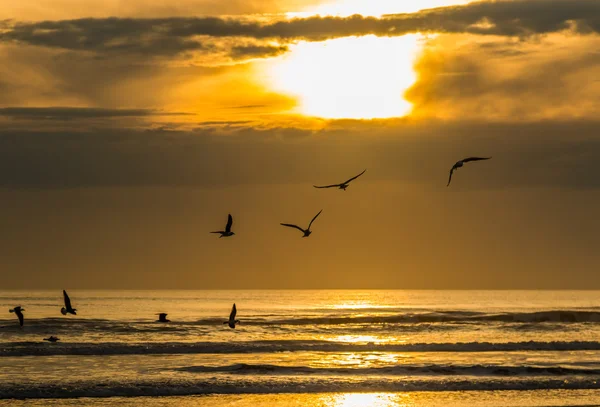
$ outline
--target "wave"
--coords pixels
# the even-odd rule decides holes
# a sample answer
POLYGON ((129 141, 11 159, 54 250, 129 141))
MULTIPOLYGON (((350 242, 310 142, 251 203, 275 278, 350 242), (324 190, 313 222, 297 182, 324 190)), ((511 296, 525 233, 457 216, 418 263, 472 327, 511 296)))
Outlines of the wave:
POLYGON ((216 379, 212 378, 189 380, 172 379, 168 380, 161 379, 153 380, 89 381, 41 384, 25 383, 13 384, 0 384, 0 398, 8 399, 47 398, 113 397, 174 396, 214 394, 271 394, 294 393, 361 392, 400 392, 423 391, 484 391, 507 390, 600 389, 600 382, 595 378, 583 378, 555 379, 541 378, 509 379, 505 378, 447 379, 366 378, 362 380, 334 377, 270 377, 266 381, 243 377, 232 380, 224 378, 216 379))
MULTIPOLYGON (((393 314, 388 313, 375 315, 346 315, 338 313, 325 316, 306 316, 282 319, 275 316, 251 316, 241 320, 243 325, 256 326, 307 325, 319 326, 324 325, 408 324, 431 323, 468 323, 489 322, 512 323, 577 323, 600 322, 600 311, 580 310, 549 310, 551 311, 492 313, 487 313, 463 311, 448 311, 393 314)), ((117 330, 145 330, 184 329, 191 326, 222 325, 223 318, 206 318, 195 321, 175 321, 167 326, 149 320, 123 321, 115 321, 103 319, 68 318, 54 318, 28 319, 27 326, 33 329, 40 328, 56 328, 77 326, 83 328, 113 331, 117 330)), ((13 319, 0 320, 4 328, 11 328, 15 326, 13 319)))
POLYGON ((304 366, 286 366, 267 364, 251 364, 239 363, 225 366, 192 366, 174 369, 180 371, 194 373, 219 373, 238 374, 299 375, 370 375, 389 376, 393 375, 412 376, 440 375, 451 376, 461 375, 476 376, 586 376, 591 375, 600 377, 600 368, 582 368, 555 366, 513 366, 491 365, 427 365, 423 366, 407 365, 362 368, 358 367, 337 367, 319 368, 304 366))
POLYGON ((0 357, 31 356, 76 355, 136 355, 159 354, 218 354, 235 353, 246 354, 251 353, 302 352, 492 352, 539 351, 600 351, 600 342, 594 341, 566 341, 544 342, 535 341, 498 343, 484 342, 391 344, 377 344, 373 343, 359 344, 326 341, 296 340, 280 341, 217 342, 199 342, 191 343, 179 342, 120 343, 116 342, 94 343, 78 343, 60 342, 53 344, 38 342, 21 342, 7 343, 0 345, 0 357))
POLYGON ((300 318, 270 321, 271 324, 297 325, 323 325, 356 324, 399 323, 429 323, 444 322, 449 323, 458 322, 494 322, 517 323, 531 323, 552 322, 567 323, 600 322, 600 311, 553 310, 551 311, 527 312, 499 313, 487 313, 456 311, 393 315, 361 316, 338 316, 320 317, 300 318))

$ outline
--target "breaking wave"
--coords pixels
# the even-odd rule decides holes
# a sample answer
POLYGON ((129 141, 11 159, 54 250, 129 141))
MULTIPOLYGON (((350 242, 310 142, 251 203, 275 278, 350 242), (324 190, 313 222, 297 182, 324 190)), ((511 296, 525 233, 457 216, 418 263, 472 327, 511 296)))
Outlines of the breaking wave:
POLYGON ((12 385, 8 384, 0 384, 0 397, 7 399, 101 397, 175 396, 213 394, 262 394, 342 392, 399 392, 422 391, 472 391, 517 390, 584 389, 600 389, 600 382, 593 378, 585 378, 570 377, 567 381, 563 378, 520 378, 508 379, 484 378, 470 379, 443 378, 414 379, 398 378, 374 378, 370 377, 359 380, 337 377, 318 377, 312 376, 299 378, 286 376, 270 377, 268 381, 259 381, 244 377, 231 379, 223 378, 218 379, 214 378, 187 380, 107 381, 95 382, 86 381, 78 382, 39 384, 21 383, 12 385))
POLYGON ((379 344, 371 343, 361 344, 312 340, 292 340, 282 341, 274 340, 272 341, 219 342, 197 342, 193 343, 175 342, 124 343, 120 342, 92 343, 78 343, 60 342, 53 344, 38 342, 25 342, 5 343, 0 345, 0 357, 30 356, 77 355, 136 355, 159 354, 197 354, 252 353, 297 352, 303 351, 312 352, 494 352, 501 351, 505 352, 522 351, 600 351, 600 342, 594 341, 570 341, 542 342, 537 341, 496 343, 489 342, 389 344, 379 344))

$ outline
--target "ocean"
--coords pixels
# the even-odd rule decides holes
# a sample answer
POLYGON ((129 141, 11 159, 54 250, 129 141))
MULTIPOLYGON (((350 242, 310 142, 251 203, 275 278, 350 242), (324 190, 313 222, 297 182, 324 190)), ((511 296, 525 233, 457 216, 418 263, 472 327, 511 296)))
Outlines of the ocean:
POLYGON ((78 316, 61 316, 62 291, 0 291, 0 396, 0 406, 237 406, 391 407, 396 406, 580 406, 600 405, 600 291, 387 291, 371 290, 169 291, 87 291, 67 289, 78 316), (235 301, 240 324, 234 330, 223 325, 235 301), (17 305, 24 306, 25 323, 22 329, 9 309, 17 305), (169 323, 156 322, 159 312, 168 312, 169 323), (42 341, 51 334, 61 339, 56 344, 42 341))

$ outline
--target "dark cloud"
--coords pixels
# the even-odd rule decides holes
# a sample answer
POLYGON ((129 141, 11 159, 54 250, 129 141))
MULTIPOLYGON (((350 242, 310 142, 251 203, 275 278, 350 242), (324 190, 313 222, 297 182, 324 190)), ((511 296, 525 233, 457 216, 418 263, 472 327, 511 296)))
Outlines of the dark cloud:
POLYGON ((596 175, 600 170, 600 123, 596 121, 547 122, 515 124, 501 123, 437 123, 381 121, 353 126, 338 125, 321 131, 286 128, 261 129, 237 124, 233 126, 204 123, 203 127, 191 132, 168 130, 135 131, 106 129, 101 131, 72 132, 14 132, 4 131, 0 133, 0 187, 26 188, 30 187, 53 188, 121 186, 169 186, 221 187, 238 185, 307 183, 335 178, 340 168, 368 167, 370 180, 394 180, 432 186, 444 186, 449 168, 457 159, 470 155, 490 155, 495 158, 479 170, 460 173, 470 181, 456 184, 456 188, 497 188, 531 186, 578 188, 600 188, 600 181, 596 175))
POLYGON ((147 19, 125 18, 84 19, 15 24, 0 35, 1 41, 10 41, 46 47, 99 52, 133 52, 155 55, 169 55, 189 51, 214 51, 211 46, 202 41, 201 37, 245 37, 259 39, 278 39, 282 41, 306 40, 315 41, 338 37, 373 34, 381 36, 397 36, 415 32, 435 32, 485 34, 508 36, 525 36, 550 33, 569 29, 581 33, 598 33, 600 29, 600 3, 596 0, 514 0, 477 2, 466 5, 432 9, 410 14, 389 15, 381 19, 356 15, 349 17, 314 17, 266 22, 252 20, 247 18, 228 18, 212 17, 147 19))
POLYGON ((288 51, 288 47, 284 45, 277 46, 269 45, 249 45, 245 46, 234 46, 231 50, 230 55, 235 59, 260 58, 272 57, 275 56, 280 55, 288 51))
POLYGON ((0 116, 4 116, 19 119, 42 120, 69 120, 84 119, 107 118, 135 117, 156 116, 175 116, 190 115, 190 113, 174 112, 165 112, 156 110, 144 109, 120 109, 98 108, 60 107, 7 107, 5 108, 0 108, 0 116))

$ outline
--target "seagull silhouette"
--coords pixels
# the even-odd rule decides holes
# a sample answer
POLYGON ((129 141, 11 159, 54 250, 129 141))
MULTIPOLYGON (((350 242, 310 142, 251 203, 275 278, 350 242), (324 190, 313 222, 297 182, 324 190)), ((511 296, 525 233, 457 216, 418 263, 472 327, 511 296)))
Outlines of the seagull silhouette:
POLYGON ((234 302, 228 321, 223 322, 223 324, 227 324, 230 328, 235 329, 235 325, 239 323, 240 323, 240 321, 235 319, 236 315, 237 312, 235 303, 234 302))
POLYGON ((71 302, 69 297, 66 291, 64 289, 63 292, 64 302, 65 306, 61 308, 61 311, 62 315, 70 314, 75 315, 76 315, 76 309, 72 308, 71 302))
POLYGON ((17 316, 19 320, 20 326, 23 326, 24 322, 24 317, 22 311, 25 311, 25 309, 20 306, 18 306, 13 309, 10 309, 9 312, 11 313, 15 313, 17 316))
POLYGON ((320 188, 318 189, 325 188, 330 188, 337 187, 340 189, 345 191, 347 187, 348 187, 350 182, 356 179, 362 175, 366 172, 366 168, 364 171, 342 183, 323 186, 320 186, 312 185, 316 188, 320 188))
POLYGON ((291 228, 295 228, 303 232, 304 235, 301 237, 306 237, 310 236, 311 232, 310 228, 312 224, 319 215, 321 214, 322 210, 314 216, 314 217, 309 224, 308 228, 306 230, 296 225, 292 224, 281 223, 282 226, 291 227, 291 228))
POLYGON ((165 313, 160 313, 156 315, 160 316, 157 322, 164 322, 162 323, 170 322, 170 320, 165 317, 169 314, 165 313))
POLYGON ((447 186, 449 186, 452 178, 453 172, 459 168, 461 168, 465 163, 473 161, 488 160, 492 158, 493 157, 470 157, 459 161, 454 164, 450 171, 449 178, 447 186))
POLYGON ((60 340, 59 338, 52 336, 48 337, 50 338, 45 338, 42 340, 55 343, 56 342, 60 340))
POLYGON ((231 229, 233 221, 231 214, 229 214, 228 217, 228 221, 224 231, 219 231, 209 232, 212 233, 219 234, 222 235, 218 238, 233 236, 232 235, 236 234, 233 232, 231 232, 231 229))

